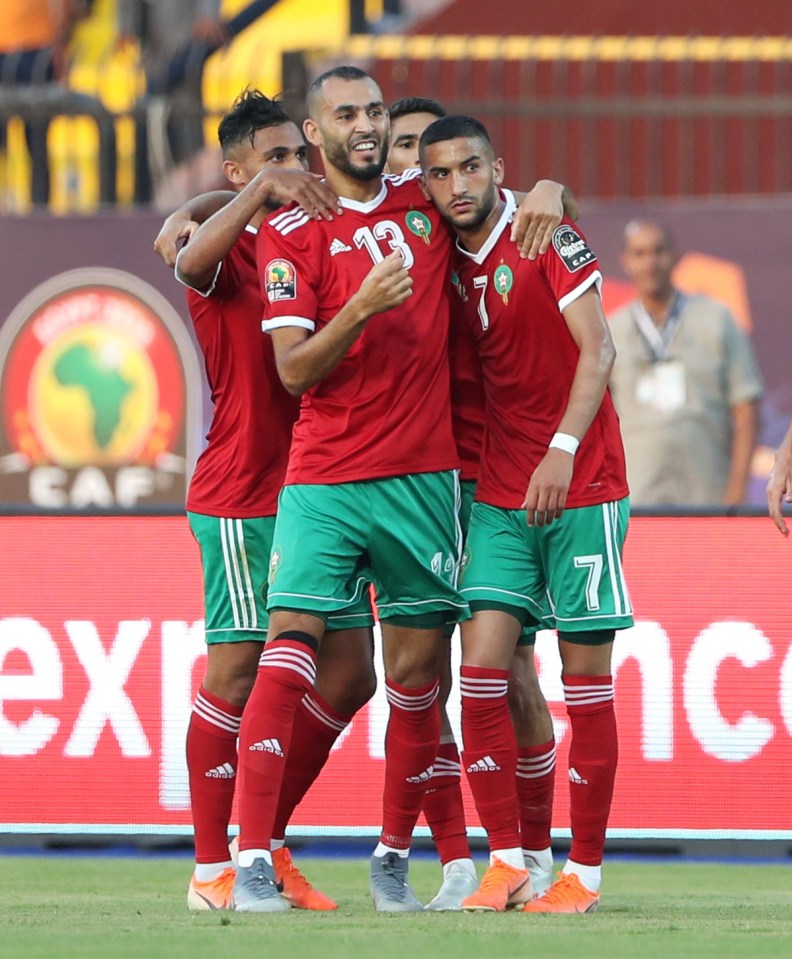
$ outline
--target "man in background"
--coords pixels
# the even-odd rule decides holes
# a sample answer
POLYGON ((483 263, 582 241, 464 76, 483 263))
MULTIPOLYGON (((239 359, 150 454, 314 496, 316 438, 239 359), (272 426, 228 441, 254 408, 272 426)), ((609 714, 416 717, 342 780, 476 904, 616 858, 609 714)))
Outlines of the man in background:
POLYGON ((757 409, 763 386, 752 346, 726 307, 706 296, 685 294, 672 283, 672 272, 678 260, 678 249, 670 231, 658 223, 635 218, 625 226, 622 265, 636 289, 636 299, 609 317, 617 355, 609 386, 621 421, 632 506, 689 505, 733 507, 743 503, 757 431, 757 409))

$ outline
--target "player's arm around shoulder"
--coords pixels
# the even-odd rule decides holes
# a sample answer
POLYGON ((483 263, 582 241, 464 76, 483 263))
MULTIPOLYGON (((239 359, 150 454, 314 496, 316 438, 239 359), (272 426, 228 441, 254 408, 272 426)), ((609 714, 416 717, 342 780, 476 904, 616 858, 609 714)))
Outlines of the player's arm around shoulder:
POLYGON ((213 191, 194 198, 185 203, 166 218, 154 242, 154 249, 162 258, 169 268, 174 268, 178 254, 183 243, 188 240, 203 222, 233 199, 235 195, 233 191, 213 191))
POLYGON ((521 256, 533 260, 547 252, 554 232, 564 217, 576 222, 579 215, 579 209, 576 199, 568 187, 555 181, 544 179, 538 181, 528 193, 514 192, 514 197, 518 206, 512 221, 511 240, 519 246, 521 256))
POLYGON ((290 394, 298 396, 326 378, 336 367, 362 333, 371 317, 401 304, 412 294, 412 278, 405 268, 402 253, 395 251, 373 266, 362 282, 359 289, 329 322, 314 334, 307 326, 285 325, 270 328, 277 367, 282 383, 290 394))

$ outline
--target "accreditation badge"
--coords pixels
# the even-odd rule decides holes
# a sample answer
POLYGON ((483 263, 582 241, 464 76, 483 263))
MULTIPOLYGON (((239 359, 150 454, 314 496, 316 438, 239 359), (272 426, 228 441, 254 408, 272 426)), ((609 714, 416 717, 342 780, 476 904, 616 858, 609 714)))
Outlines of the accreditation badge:
POLYGON ((684 365, 679 359, 654 362, 638 379, 636 386, 636 399, 639 404, 652 407, 660 412, 674 412, 684 407, 686 403, 686 390, 684 365))

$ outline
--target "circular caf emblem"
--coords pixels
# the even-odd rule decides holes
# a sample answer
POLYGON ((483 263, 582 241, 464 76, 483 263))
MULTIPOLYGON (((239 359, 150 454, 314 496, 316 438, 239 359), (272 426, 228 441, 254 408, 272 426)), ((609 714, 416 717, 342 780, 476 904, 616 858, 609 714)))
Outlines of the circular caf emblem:
POLYGON ((0 472, 17 474, 52 465, 76 473, 87 467, 116 471, 130 466, 150 468, 152 488, 158 486, 156 472, 162 469, 185 477, 169 499, 181 500, 191 453, 186 421, 194 429, 196 404, 186 391, 198 393, 200 388, 194 350, 178 315, 159 293, 135 277, 115 270, 75 270, 51 279, 27 296, 4 324, 0 338, 0 397, 4 424, 0 438, 0 472), (176 321, 167 323, 162 315, 172 314, 176 321))
POLYGON ((405 221, 408 228, 411 232, 422 239, 425 244, 430 245, 430 237, 432 230, 432 225, 430 219, 420 211, 412 210, 405 215, 405 221))
POLYGON ((505 305, 509 303, 508 295, 512 288, 514 280, 512 270, 506 265, 502 263, 494 272, 493 278, 496 291, 500 294, 505 305))

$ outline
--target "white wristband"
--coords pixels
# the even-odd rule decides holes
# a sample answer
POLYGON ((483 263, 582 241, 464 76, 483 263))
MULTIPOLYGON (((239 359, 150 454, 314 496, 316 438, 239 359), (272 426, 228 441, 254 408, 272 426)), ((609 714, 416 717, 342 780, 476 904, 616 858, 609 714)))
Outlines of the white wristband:
POLYGON ((580 442, 578 439, 570 434, 560 432, 556 432, 551 440, 548 449, 559 449, 574 456, 578 449, 580 442))

